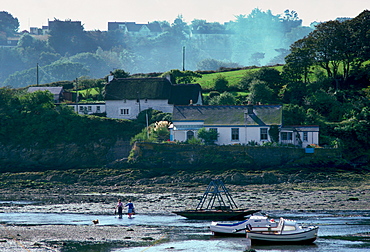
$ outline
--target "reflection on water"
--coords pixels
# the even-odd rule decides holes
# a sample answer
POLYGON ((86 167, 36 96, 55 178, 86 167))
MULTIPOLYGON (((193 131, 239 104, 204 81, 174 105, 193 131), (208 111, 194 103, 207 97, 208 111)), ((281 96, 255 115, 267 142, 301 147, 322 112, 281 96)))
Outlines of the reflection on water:
MULTIPOLYGON (((43 225, 52 224, 75 225, 92 225, 92 219, 99 219, 99 225, 118 225, 127 226, 136 225, 158 227, 170 227, 168 235, 169 242, 156 244, 150 247, 140 247, 120 249, 115 249, 116 252, 157 251, 200 251, 204 252, 211 251, 245 251, 247 248, 247 238, 214 237, 209 230, 210 221, 194 220, 187 220, 186 218, 175 215, 137 215, 132 220, 125 217, 120 219, 112 215, 66 214, 48 213, 0 213, 0 223, 23 225, 43 225)), ((283 217, 296 220, 301 223, 319 226, 319 237, 315 243, 311 245, 294 245, 256 246, 248 247, 254 249, 259 252, 267 251, 272 252, 304 251, 311 252, 327 252, 331 251, 340 252, 362 252, 367 251, 370 246, 370 242, 352 241, 347 241, 335 239, 328 239, 324 236, 345 236, 345 235, 369 232, 370 228, 370 211, 340 211, 314 212, 272 211, 268 214, 273 218, 283 217)))

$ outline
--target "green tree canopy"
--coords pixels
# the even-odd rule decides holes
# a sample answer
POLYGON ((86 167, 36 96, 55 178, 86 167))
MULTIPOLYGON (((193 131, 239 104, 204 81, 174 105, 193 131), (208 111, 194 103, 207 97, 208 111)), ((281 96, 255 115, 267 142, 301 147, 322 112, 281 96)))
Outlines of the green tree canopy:
POLYGON ((228 81, 225 76, 224 76, 220 74, 214 79, 214 90, 215 90, 221 93, 222 92, 223 92, 227 91, 229 82, 228 81))
POLYGON ((211 129, 207 130, 206 128, 202 128, 197 132, 197 136, 203 140, 206 145, 211 145, 215 144, 215 141, 217 141, 219 134, 216 130, 211 129))
POLYGON ((217 96, 212 97, 209 101, 209 105, 236 105, 236 98, 231 93, 227 92, 223 92, 223 93, 217 96))
POLYGON ((260 104, 258 103, 267 104, 272 103, 277 99, 274 95, 274 91, 268 86, 266 82, 258 80, 255 80, 250 83, 249 92, 250 92, 248 96, 247 100, 254 104, 260 104))
POLYGON ((5 32, 7 36, 10 36, 14 34, 18 31, 19 27, 19 22, 17 18, 15 18, 9 13, 5 11, 1 11, 0 14, 0 33, 3 32, 5 32))

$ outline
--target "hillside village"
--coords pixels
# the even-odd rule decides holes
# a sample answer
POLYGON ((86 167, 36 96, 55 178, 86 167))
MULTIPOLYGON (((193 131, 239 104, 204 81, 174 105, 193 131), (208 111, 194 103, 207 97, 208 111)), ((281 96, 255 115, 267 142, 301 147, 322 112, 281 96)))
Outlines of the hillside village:
MULTIPOLYGON (((4 98, 2 117, 14 119, 2 122, 2 145, 13 144, 21 156, 21 145, 31 146, 36 143, 44 148, 52 148, 72 144, 85 153, 84 144, 102 148, 104 158, 117 142, 143 141, 149 138, 149 129, 153 131, 153 122, 146 119, 146 111, 160 111, 171 115, 166 134, 152 142, 184 143, 199 142, 204 131, 218 137, 206 143, 221 146, 252 146, 295 147, 301 151, 315 152, 314 147, 340 150, 348 160, 367 158, 369 149, 368 133, 369 78, 368 26, 370 11, 363 11, 358 17, 348 20, 337 20, 319 24, 305 37, 290 44, 290 51, 286 51, 285 63, 262 67, 255 65, 237 66, 212 58, 201 63, 218 63, 212 66, 217 70, 185 70, 185 62, 199 62, 197 55, 204 55, 205 50, 198 48, 189 55, 179 53, 181 41, 192 42, 193 37, 189 37, 189 28, 197 27, 195 34, 203 33, 210 40, 217 24, 198 24, 186 25, 179 16, 169 31, 159 34, 158 26, 141 25, 131 22, 111 22, 110 27, 114 34, 128 35, 114 38, 121 41, 118 48, 113 42, 104 49, 88 48, 90 39, 79 21, 50 21, 50 26, 68 29, 75 26, 82 40, 77 41, 72 38, 77 34, 56 33, 48 35, 41 30, 39 36, 48 36, 48 41, 40 44, 26 33, 14 50, 3 50, 4 53, 28 54, 42 58, 38 52, 44 50, 48 57, 47 64, 42 67, 30 68, 34 61, 20 58, 27 70, 11 74, 4 84, 14 84, 0 89, 0 93, 4 98), (163 71, 141 73, 131 72, 125 68, 113 68, 110 61, 132 69, 140 61, 163 71), (44 93, 37 93, 36 90, 47 90, 53 94, 53 106, 44 93), (178 66, 182 60, 183 71, 169 67, 173 64, 178 66), (71 47, 64 47, 62 41, 66 37, 71 47), (166 77, 168 73, 179 74, 175 79, 166 77), (342 33, 328 33, 328 28, 342 33), (139 47, 147 49, 137 55, 139 47), (166 60, 159 59, 160 54, 166 56, 166 60), (176 57, 167 53, 172 50, 176 57), (60 104, 66 104, 71 110, 60 104)), ((299 19, 294 20, 279 18, 279 26, 291 31, 294 27, 302 30, 299 19)), ((233 37, 225 31, 217 30, 220 36, 233 37)), ((247 60, 248 55, 238 55, 240 59, 247 60)), ((254 14, 265 15, 261 10, 255 10, 254 14)), ((102 39, 100 45, 114 40, 102 39)), ((263 55, 256 53, 256 57, 262 60, 263 55)), ((234 28, 243 22, 233 22, 234 28)), ((8 58, 10 62, 19 56, 8 58)), ((239 45, 235 39, 232 45, 239 45)), ((12 61, 11 66, 19 66, 12 61)), ((254 19, 244 21, 253 23, 254 19)))
MULTIPOLYGON (((264 143, 276 141, 269 132, 273 126, 279 129, 278 143, 300 147, 319 146, 319 125, 283 125, 282 105, 234 105, 217 106, 203 105, 202 89, 199 84, 172 84, 169 77, 164 78, 111 78, 105 88, 105 103, 76 103, 70 106, 78 113, 85 114, 105 113, 108 118, 125 119, 136 119, 140 112, 150 109, 172 114, 172 123, 170 127, 170 141, 185 142, 193 137, 197 138, 197 132, 202 128, 218 132, 218 137, 214 144, 223 145, 248 144, 263 145, 264 143)), ((54 100, 57 104, 63 96, 63 87, 30 87, 27 92, 48 91, 54 95, 54 100)))

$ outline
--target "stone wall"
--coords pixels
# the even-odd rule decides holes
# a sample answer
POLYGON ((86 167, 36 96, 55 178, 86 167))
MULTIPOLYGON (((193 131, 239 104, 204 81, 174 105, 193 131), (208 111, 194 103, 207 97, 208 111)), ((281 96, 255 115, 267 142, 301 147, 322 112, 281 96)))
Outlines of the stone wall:
POLYGON ((304 149, 300 148, 278 147, 252 147, 239 145, 235 146, 230 145, 220 146, 188 145, 172 144, 136 143, 133 149, 134 151, 133 160, 142 166, 176 168, 194 167, 225 168, 240 168, 259 169, 268 167, 272 167, 288 165, 300 165, 316 163, 320 163, 341 158, 341 152, 337 149, 328 149, 316 148, 313 153, 306 153, 304 149))
POLYGON ((231 146, 232 145, 217 146, 141 143, 136 143, 132 149, 134 154, 130 159, 130 164, 127 163, 127 158, 130 152, 131 147, 128 141, 120 140, 113 142, 109 142, 101 140, 84 145, 70 144, 60 144, 45 148, 40 147, 36 145, 32 147, 12 146, 0 145, 0 172, 32 171, 51 169, 56 169, 61 170, 75 168, 87 168, 108 166, 111 167, 127 167, 135 165, 142 168, 187 169, 230 169, 234 168, 259 169, 287 165, 296 166, 329 162, 336 159, 340 159, 340 151, 336 149, 315 149, 314 153, 305 153, 305 149, 298 148, 266 147, 231 146))
POLYGON ((74 168, 83 168, 102 167, 118 159, 127 159, 131 148, 129 141, 118 140, 115 142, 106 141, 102 139, 102 140, 82 145, 74 144, 60 144, 49 147, 41 147, 36 144, 34 146, 28 147, 9 145, 0 145, 0 172, 32 171, 52 169, 62 170, 74 168))

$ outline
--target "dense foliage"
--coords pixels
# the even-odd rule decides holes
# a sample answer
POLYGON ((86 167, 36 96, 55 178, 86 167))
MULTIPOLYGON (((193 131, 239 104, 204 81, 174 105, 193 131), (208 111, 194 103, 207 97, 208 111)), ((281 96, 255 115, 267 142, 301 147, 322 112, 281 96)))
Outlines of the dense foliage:
POLYGON ((100 141, 100 139, 107 141, 111 140, 113 144, 118 137, 127 140, 141 130, 142 126, 134 121, 124 120, 117 120, 93 116, 82 116, 77 114, 70 108, 66 106, 60 106, 56 107, 53 102, 53 96, 49 92, 36 91, 38 92, 23 94, 17 94, 15 90, 6 88, 0 88, 0 143, 6 145, 17 145, 38 147, 45 146, 54 146, 55 144, 68 143, 84 144, 89 142, 100 141))
MULTIPOLYGON (((284 104, 283 125, 320 125, 320 145, 343 148, 346 155, 354 156, 369 152, 370 111, 370 32, 370 11, 365 11, 353 19, 342 21, 331 21, 317 25, 316 29, 308 31, 290 46, 290 53, 280 49, 281 54, 288 54, 285 58, 286 64, 281 68, 266 67, 244 70, 244 75, 237 83, 233 75, 226 75, 223 71, 216 72, 206 89, 209 94, 205 99, 205 104, 216 105, 237 105, 249 103, 258 104, 284 104)), ((40 72, 40 80, 50 82, 75 78, 74 76, 89 75, 93 72, 106 77, 113 65, 124 66, 111 72, 116 78, 129 77, 129 72, 136 72, 138 63, 142 60, 153 66, 161 65, 167 71, 162 74, 153 72, 139 77, 164 76, 169 74, 173 83, 187 83, 197 81, 201 72, 170 70, 173 62, 180 58, 171 58, 160 62, 154 59, 164 47, 169 52, 186 42, 191 29, 226 32, 226 27, 216 23, 209 23, 198 20, 188 26, 179 15, 173 24, 161 23, 161 26, 168 28, 167 32, 155 38, 135 40, 125 36, 119 31, 94 34, 98 36, 121 36, 122 40, 110 40, 111 45, 95 49, 72 46, 77 54, 68 56, 73 51, 56 51, 57 45, 36 40, 27 34, 22 37, 17 48, 11 50, 0 48, 0 62, 8 61, 15 64, 5 64, 0 71, 0 79, 11 73, 6 83, 16 87, 35 80, 35 62, 41 60, 45 63, 40 72), (133 53, 132 49, 145 48, 147 58, 137 52, 133 53), (132 48, 126 47, 131 43, 136 45, 132 48), (22 72, 13 73, 22 69, 27 69, 22 72)), ((169 115, 164 115, 157 111, 148 111, 139 115, 136 122, 112 120, 104 118, 82 117, 73 113, 66 107, 55 107, 46 93, 17 94, 15 90, 2 88, 0 94, 0 143, 31 143, 37 138, 37 142, 50 143, 93 140, 109 132, 112 138, 117 134, 122 134, 128 139, 150 124, 153 130, 157 121, 170 121, 169 115), (127 130, 112 130, 111 127, 123 127, 127 130)), ((277 17, 268 12, 254 10, 250 16, 238 16, 237 21, 230 23, 233 27, 242 30, 256 26, 252 21, 265 20, 267 24, 282 27, 288 32, 297 32, 300 27, 300 21, 295 13, 287 12, 285 17, 277 17)), ((233 41, 240 49, 244 40, 244 46, 254 52, 248 59, 259 63, 265 57, 246 36, 233 41)), ((79 89, 97 88, 100 99, 103 93, 104 79, 93 80, 87 77, 79 78, 79 89)), ((188 57, 197 62, 206 49, 187 44, 193 51, 188 57)), ((75 27, 71 36, 82 36, 88 41, 89 34, 83 31, 83 27, 75 27)), ((221 60, 211 60, 207 54, 203 61, 205 65, 216 65, 221 62, 228 63, 221 60)), ((148 135, 165 139, 168 133, 160 131, 148 135)), ((149 127, 138 135, 137 139, 147 139, 149 127)), ((74 88, 73 82, 64 82, 63 86, 74 88)), ((60 25, 73 25, 67 22, 60 25)), ((89 96, 85 91, 84 96, 89 96)), ((275 137, 277 132, 272 132, 275 137)))

